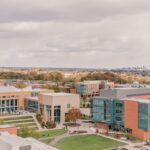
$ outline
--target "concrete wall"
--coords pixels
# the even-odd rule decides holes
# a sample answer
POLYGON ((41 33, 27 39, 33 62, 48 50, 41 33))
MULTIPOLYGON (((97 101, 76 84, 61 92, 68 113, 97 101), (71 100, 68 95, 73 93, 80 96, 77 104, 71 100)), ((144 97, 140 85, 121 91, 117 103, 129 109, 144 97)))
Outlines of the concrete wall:
MULTIPOLYGON (((80 108, 80 100, 79 95, 75 94, 62 95, 54 96, 49 95, 45 94, 40 94, 39 99, 39 104, 50 105, 51 107, 51 112, 52 118, 51 118, 53 121, 54 117, 54 106, 59 106, 57 105, 61 106, 61 122, 65 122, 65 113, 67 113, 69 109, 74 108, 80 108), (70 108, 67 108, 67 104, 70 104, 70 108)), ((44 117, 47 121, 48 118, 47 117, 46 107, 43 108, 45 108, 44 111, 44 117)))

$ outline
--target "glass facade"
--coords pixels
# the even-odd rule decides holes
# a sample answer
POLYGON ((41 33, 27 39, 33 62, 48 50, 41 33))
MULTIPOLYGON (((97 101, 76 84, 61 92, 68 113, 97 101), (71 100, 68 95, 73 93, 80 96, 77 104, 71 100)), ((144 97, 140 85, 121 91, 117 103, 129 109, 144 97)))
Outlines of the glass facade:
POLYGON ((114 125, 112 126, 117 129, 121 129, 123 127, 124 123, 124 102, 120 100, 109 99, 105 99, 97 97, 93 97, 95 98, 92 98, 91 104, 91 108, 92 120, 94 122, 102 122, 106 123, 110 125, 114 125))
POLYGON ((88 91, 87 85, 81 84, 77 84, 76 89, 77 87, 77 93, 80 94, 87 94, 87 89, 88 91))
POLYGON ((0 114, 5 114, 3 113, 8 114, 13 113, 17 111, 18 111, 18 99, 4 99, 0 100, 0 114))
POLYGON ((25 110, 27 110, 31 112, 37 113, 38 111, 38 101, 31 100, 29 99, 25 99, 25 110))
POLYGON ((150 104, 148 103, 139 103, 138 106, 138 128, 145 130, 150 130, 150 104))
POLYGON ((54 121, 58 123, 61 122, 61 106, 54 106, 54 121))
POLYGON ((98 122, 103 122, 111 124, 112 122, 113 124, 113 109, 112 104, 113 106, 113 102, 112 100, 108 100, 99 98, 93 98, 93 100, 91 102, 91 107, 92 121, 96 122, 100 121, 98 122))
POLYGON ((124 125, 124 102, 120 100, 114 100, 114 123, 117 125, 119 126, 117 127, 122 126, 124 125))

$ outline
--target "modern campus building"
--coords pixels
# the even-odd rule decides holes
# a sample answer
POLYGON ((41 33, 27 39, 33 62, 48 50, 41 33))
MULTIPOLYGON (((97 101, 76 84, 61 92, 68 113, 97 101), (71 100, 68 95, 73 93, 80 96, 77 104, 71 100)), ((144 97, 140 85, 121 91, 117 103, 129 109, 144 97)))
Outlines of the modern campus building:
POLYGON ((77 93, 81 95, 82 96, 98 96, 99 94, 100 89, 105 89, 112 88, 114 87, 114 83, 112 82, 105 81, 101 80, 96 80, 92 81, 88 81, 78 82, 76 85, 76 89, 77 93))
POLYGON ((0 87, 0 115, 9 114, 13 114, 26 110, 30 112, 38 113, 38 112, 42 114, 47 122, 47 120, 52 120, 56 122, 65 122, 65 113, 67 113, 69 109, 73 108, 80 108, 80 99, 78 94, 60 93, 51 93, 52 91, 40 89, 32 89, 28 88, 22 89, 18 89, 12 86, 2 86, 4 87, 0 87))
POLYGON ((91 111, 92 121, 96 123, 98 127, 105 127, 108 129, 125 130, 130 133, 134 136, 141 139, 146 140, 150 139, 150 92, 150 88, 120 88, 118 89, 114 89, 102 90, 99 97, 93 97, 91 103, 91 111))
POLYGON ((59 123, 61 122, 61 123, 65 122, 65 116, 68 111, 72 108, 76 108, 79 109, 80 107, 80 99, 78 94, 62 93, 43 93, 39 95, 39 99, 38 103, 39 113, 43 115, 45 120, 52 120, 59 123))
POLYGON ((47 145, 32 138, 23 138, 19 137, 16 135, 12 135, 6 132, 0 132, 0 149, 3 150, 58 150, 58 149, 53 147, 49 145, 47 145))
POLYGON ((34 97, 38 96, 38 94, 42 92, 46 92, 48 90, 38 89, 25 88, 23 89, 18 89, 12 86, 0 86, 0 115, 7 114, 12 114, 25 109, 25 97, 34 97))

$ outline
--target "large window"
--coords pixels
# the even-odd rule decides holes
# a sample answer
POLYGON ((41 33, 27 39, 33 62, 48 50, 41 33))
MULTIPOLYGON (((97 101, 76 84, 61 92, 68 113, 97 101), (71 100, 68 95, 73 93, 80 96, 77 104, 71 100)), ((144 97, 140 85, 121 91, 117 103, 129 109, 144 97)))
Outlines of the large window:
POLYGON ((61 106, 54 106, 54 121, 56 122, 60 122, 61 120, 61 106))
POLYGON ((1 100, 0 101, 0 105, 1 103, 0 108, 0 114, 6 113, 5 114, 9 113, 7 114, 11 113, 15 113, 18 109, 18 100, 16 99, 10 99, 6 98, 8 99, 3 100, 5 99, 1 100))
POLYGON ((47 117, 48 115, 49 120, 51 120, 51 106, 50 105, 46 105, 47 117))
POLYGON ((149 107, 147 103, 139 103, 138 106, 138 127, 145 130, 150 130, 149 124, 150 126, 149 112, 148 114, 149 110, 148 112, 149 107))

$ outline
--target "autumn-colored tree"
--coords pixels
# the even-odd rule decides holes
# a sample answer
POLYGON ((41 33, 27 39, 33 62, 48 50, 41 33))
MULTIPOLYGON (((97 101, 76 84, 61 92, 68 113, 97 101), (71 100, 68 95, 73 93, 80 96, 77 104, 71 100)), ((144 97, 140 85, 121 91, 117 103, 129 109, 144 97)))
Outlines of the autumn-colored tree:
POLYGON ((70 122, 71 121, 75 122, 76 124, 76 120, 81 118, 81 114, 80 109, 75 108, 71 108, 73 109, 70 109, 66 115, 66 120, 70 122))
POLYGON ((22 89, 26 87, 27 87, 27 85, 23 83, 19 82, 17 83, 16 83, 15 87, 18 88, 22 89))
POLYGON ((41 114, 37 114, 36 117, 36 118, 41 125, 43 121, 43 118, 41 114))

